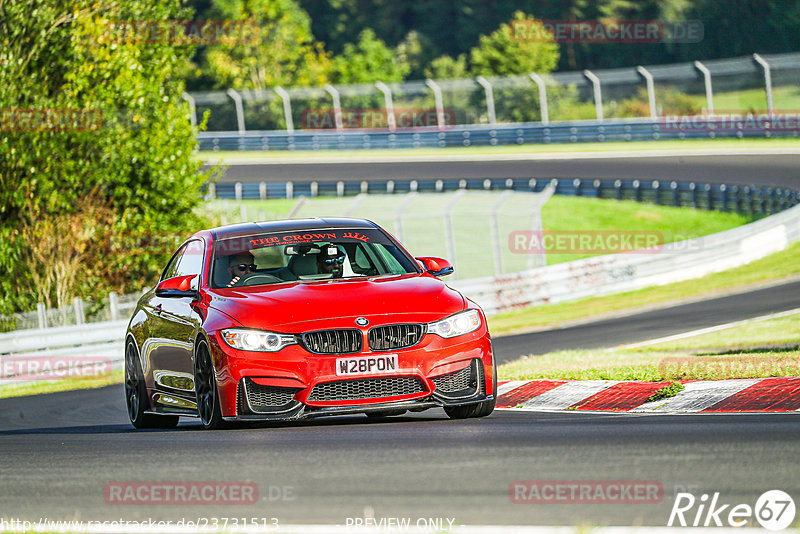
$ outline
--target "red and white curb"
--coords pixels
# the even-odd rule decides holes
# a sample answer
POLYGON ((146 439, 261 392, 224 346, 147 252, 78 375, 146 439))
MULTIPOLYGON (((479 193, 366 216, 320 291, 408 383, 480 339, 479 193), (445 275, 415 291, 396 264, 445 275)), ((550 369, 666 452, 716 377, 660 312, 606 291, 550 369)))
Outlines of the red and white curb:
POLYGON ((648 400, 652 395, 673 382, 647 382, 596 380, 555 380, 499 381, 497 408, 508 408, 536 411, 570 410, 587 411, 662 413, 783 412, 800 412, 800 377, 784 378, 766 378, 711 381, 682 381, 685 389, 675 396, 655 401, 648 400))

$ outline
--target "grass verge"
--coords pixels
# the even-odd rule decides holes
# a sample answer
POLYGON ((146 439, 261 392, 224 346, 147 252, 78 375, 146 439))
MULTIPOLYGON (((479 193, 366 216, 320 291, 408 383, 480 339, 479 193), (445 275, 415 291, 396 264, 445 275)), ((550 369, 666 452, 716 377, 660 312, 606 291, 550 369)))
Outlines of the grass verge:
POLYGON ((601 152, 663 150, 752 149, 800 149, 800 140, 790 139, 709 139, 707 140, 672 140, 593 143, 563 143, 516 145, 406 149, 394 149, 295 151, 203 151, 194 154, 195 159, 212 162, 228 159, 252 159, 319 158, 347 158, 394 156, 470 156, 486 154, 527 154, 587 152, 601 152))
POLYGON ((780 279, 800 274, 800 264, 797 260, 800 255, 800 241, 791 245, 785 250, 740 267, 695 279, 618 294, 600 297, 593 297, 562 303, 536 306, 496 315, 489 319, 490 329, 493 334, 505 333, 567 322, 669 302, 678 302, 684 299, 724 292, 729 293, 739 289, 743 290, 751 285, 780 279))
POLYGON ((92 389, 117 384, 121 384, 124 380, 124 371, 120 370, 106 375, 94 377, 80 377, 15 385, 6 385, 0 388, 0 398, 6 398, 41 394, 82 389, 92 389))
POLYGON ((499 366, 498 378, 509 380, 547 379, 656 381, 709 380, 800 376, 800 322, 797 315, 750 323, 722 331, 635 349, 607 349, 562 351, 530 356, 499 366))

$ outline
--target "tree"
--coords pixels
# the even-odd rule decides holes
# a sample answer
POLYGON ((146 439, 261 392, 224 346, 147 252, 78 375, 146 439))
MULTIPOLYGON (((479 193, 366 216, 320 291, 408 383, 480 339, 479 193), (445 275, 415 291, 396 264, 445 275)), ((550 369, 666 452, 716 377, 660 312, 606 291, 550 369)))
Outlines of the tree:
POLYGON ((0 112, 0 267, 5 274, 0 281, 0 313, 32 309, 38 298, 56 304, 76 295, 95 296, 104 290, 133 291, 153 282, 171 251, 172 244, 202 224, 193 211, 201 197, 200 187, 208 177, 191 158, 197 131, 188 123, 188 106, 181 98, 183 84, 174 74, 191 51, 191 47, 154 43, 135 37, 120 38, 114 29, 122 21, 148 21, 156 25, 169 19, 185 20, 190 17, 176 0, 156 0, 121 4, 114 0, 7 0, 0 5, 0 112), (48 263, 63 266, 61 275, 48 274, 48 263), (60 244, 48 256, 42 246, 49 241, 60 244), (143 246, 157 239, 159 246, 143 246), (104 253, 115 246, 119 253, 104 253))
POLYGON ((474 75, 495 76, 526 74, 533 72, 546 73, 552 71, 558 63, 559 53, 557 45, 546 38, 539 22, 522 12, 516 11, 511 22, 503 24, 488 36, 481 36, 478 45, 470 51, 471 69, 474 75), (521 33, 520 28, 526 28, 521 33))
POLYGON ((331 64, 329 55, 320 43, 316 43, 311 32, 310 19, 294 0, 213 0, 209 15, 213 18, 257 25, 258 31, 254 40, 245 39, 208 47, 204 55, 204 67, 218 88, 255 89, 264 89, 276 86, 307 85, 320 85, 327 83, 331 64))
POLYGON ((384 42, 377 38, 372 30, 367 29, 362 31, 356 43, 345 45, 343 53, 335 58, 333 62, 333 76, 336 83, 358 83, 382 81, 387 82, 402 81, 410 70, 410 65, 400 63, 396 60, 394 51, 387 47, 384 42))
POLYGON ((461 54, 455 59, 446 55, 441 56, 432 61, 429 66, 425 69, 425 77, 435 79, 457 79, 469 77, 467 63, 465 54, 461 54))

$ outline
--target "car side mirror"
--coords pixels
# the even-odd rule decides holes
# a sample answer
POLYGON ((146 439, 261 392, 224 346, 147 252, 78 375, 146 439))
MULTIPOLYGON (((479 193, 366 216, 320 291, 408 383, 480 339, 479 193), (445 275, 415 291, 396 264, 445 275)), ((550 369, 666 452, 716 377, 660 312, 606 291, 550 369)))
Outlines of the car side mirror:
POLYGON ((435 257, 417 257, 416 259, 421 262, 426 271, 433 276, 439 277, 453 274, 454 268, 447 260, 435 257))
POLYGON ((198 298, 198 291, 191 288, 192 280, 198 275, 186 275, 171 278, 164 280, 157 285, 155 292, 156 296, 160 297, 175 298, 185 297, 198 298))

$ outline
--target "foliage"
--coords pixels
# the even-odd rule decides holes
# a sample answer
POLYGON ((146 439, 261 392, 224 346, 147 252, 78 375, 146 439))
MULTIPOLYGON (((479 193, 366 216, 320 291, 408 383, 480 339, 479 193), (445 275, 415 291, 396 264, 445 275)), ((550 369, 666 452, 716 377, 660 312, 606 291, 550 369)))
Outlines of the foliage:
POLYGON ((532 72, 547 73, 553 70, 558 62, 559 52, 558 47, 555 43, 542 40, 518 38, 512 26, 513 22, 522 23, 537 24, 532 18, 521 11, 516 11, 511 23, 504 23, 496 30, 487 36, 482 36, 478 45, 470 51, 471 70, 474 75, 493 76, 505 76, 519 74, 527 74, 532 72))
POLYGON ((424 72, 426 78, 439 79, 460 79, 469 77, 467 63, 465 54, 461 54, 455 59, 446 55, 441 56, 433 60, 424 72))
POLYGON ((322 43, 314 42, 310 27, 310 19, 294 0, 211 0, 210 19, 252 23, 256 24, 259 30, 255 39, 243 39, 224 42, 206 47, 203 62, 204 68, 217 87, 242 89, 246 88, 263 89, 281 85, 321 85, 327 82, 332 65, 329 55, 324 49, 322 43))
POLYGON ((153 0, 133 4, 110 0, 80 0, 68 3, 57 0, 6 0, 1 4, 0 29, 0 111, 0 199, 0 267, 6 274, 0 282, 0 313, 31 310, 38 299, 58 303, 74 296, 87 296, 110 290, 130 292, 152 282, 169 252, 166 246, 144 247, 139 244, 158 235, 183 236, 201 224, 192 210, 200 199, 200 185, 208 178, 190 158, 196 132, 187 121, 188 107, 180 98, 184 85, 174 74, 190 52, 188 45, 179 47, 114 36, 110 30, 112 21, 158 21, 190 18, 177 0, 153 0), (111 240, 126 250, 125 254, 104 254, 111 240))
POLYGON ((651 395, 647 400, 651 402, 660 400, 676 396, 682 391, 685 390, 685 386, 679 382, 673 382, 670 384, 660 389, 651 395))
POLYGON ((372 30, 367 29, 361 32, 355 44, 349 43, 345 45, 343 53, 333 60, 333 80, 338 83, 356 83, 382 81, 387 82, 402 81, 410 70, 410 64, 396 61, 395 54, 384 42, 377 38, 372 30))

